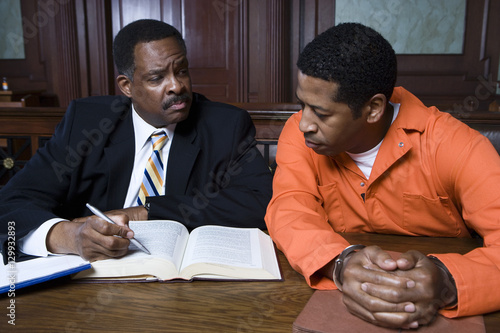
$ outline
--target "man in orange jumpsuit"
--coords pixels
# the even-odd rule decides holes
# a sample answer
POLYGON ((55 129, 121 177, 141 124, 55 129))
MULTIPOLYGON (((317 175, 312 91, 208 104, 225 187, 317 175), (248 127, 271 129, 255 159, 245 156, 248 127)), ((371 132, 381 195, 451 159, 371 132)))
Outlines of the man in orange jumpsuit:
POLYGON ((451 116, 432 107, 427 108, 411 93, 400 87, 394 88, 397 71, 396 56, 391 46, 380 34, 360 24, 346 23, 329 29, 306 46, 298 60, 298 84, 296 95, 303 109, 288 120, 279 139, 272 199, 267 209, 266 222, 271 236, 294 268, 303 275, 310 286, 319 289, 341 289, 344 294, 344 302, 350 312, 376 325, 398 328, 414 328, 430 323, 438 311, 449 317, 466 316, 500 310, 500 166, 500 158, 488 139, 451 116), (450 237, 471 237, 472 230, 484 239, 484 246, 464 255, 452 253, 426 256, 416 251, 409 251, 396 260, 378 247, 352 246, 336 232, 361 232, 421 236, 450 237))

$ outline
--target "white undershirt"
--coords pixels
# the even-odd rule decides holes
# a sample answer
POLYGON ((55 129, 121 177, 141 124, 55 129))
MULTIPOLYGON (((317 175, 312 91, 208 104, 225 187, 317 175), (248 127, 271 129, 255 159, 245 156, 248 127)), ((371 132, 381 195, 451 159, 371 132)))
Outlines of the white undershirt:
MULTIPOLYGON (((133 168, 126 198, 124 203, 123 208, 137 206, 137 198, 140 186, 142 185, 143 176, 147 161, 152 152, 152 145, 149 140, 150 136, 155 132, 163 129, 168 136, 168 140, 162 150, 162 157, 164 165, 165 178, 169 153, 175 130, 176 124, 170 125, 164 128, 155 128, 142 119, 137 113, 132 105, 132 114, 135 142, 135 152, 133 168)), ((56 223, 66 220, 61 218, 54 218, 45 222, 39 227, 29 233, 19 241, 19 248, 22 253, 37 256, 46 256, 52 254, 47 250, 46 243, 47 234, 56 223)))
MULTIPOLYGON (((376 146, 369 150, 365 152, 357 154, 346 152, 353 160, 366 177, 366 179, 369 179, 376 157, 379 151, 381 145, 383 141, 383 138, 376 146)), ((399 113, 400 105, 399 103, 390 103, 394 109, 393 113, 393 117, 391 121, 391 125, 393 123, 399 113)))

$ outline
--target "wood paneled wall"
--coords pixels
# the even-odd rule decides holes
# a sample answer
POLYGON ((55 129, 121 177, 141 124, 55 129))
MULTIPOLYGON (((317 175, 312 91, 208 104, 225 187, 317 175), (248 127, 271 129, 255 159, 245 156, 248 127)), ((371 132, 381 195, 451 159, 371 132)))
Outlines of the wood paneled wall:
MULTIPOLYGON (((113 37, 121 27, 136 19, 151 18, 163 20, 177 27, 186 39, 194 89, 215 100, 230 102, 273 103, 293 102, 296 83, 296 60, 301 49, 318 34, 335 24, 335 0, 156 0, 146 1, 124 0, 22 0, 26 60, 0 60, 0 76, 8 76, 12 89, 46 89, 45 103, 55 105, 49 97, 56 95, 60 105, 65 107, 71 99, 93 95, 115 94, 117 90, 114 81, 116 75, 113 65, 111 48, 113 37)), ((426 103, 457 111, 485 110, 494 97, 492 93, 499 67, 500 0, 468 0, 464 52, 459 55, 398 55, 399 69, 398 84, 406 87, 426 103)))

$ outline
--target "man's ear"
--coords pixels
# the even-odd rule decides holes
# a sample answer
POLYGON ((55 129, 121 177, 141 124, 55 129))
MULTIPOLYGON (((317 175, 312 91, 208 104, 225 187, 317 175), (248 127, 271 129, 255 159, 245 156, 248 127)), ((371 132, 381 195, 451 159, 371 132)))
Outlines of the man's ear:
POLYGON ((117 84, 119 88, 123 94, 130 98, 132 97, 131 86, 131 80, 125 75, 120 75, 116 78, 117 84))
POLYGON ((387 100, 385 95, 383 94, 375 94, 369 101, 365 107, 369 108, 368 109, 367 118, 367 122, 370 123, 375 123, 379 121, 381 119, 384 114, 387 104, 387 100))

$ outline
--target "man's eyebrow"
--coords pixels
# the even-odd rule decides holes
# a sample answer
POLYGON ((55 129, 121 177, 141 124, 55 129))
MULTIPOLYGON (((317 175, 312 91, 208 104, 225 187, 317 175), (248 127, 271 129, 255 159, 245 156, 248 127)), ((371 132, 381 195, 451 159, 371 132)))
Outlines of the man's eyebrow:
POLYGON ((156 69, 152 69, 150 70, 145 74, 149 75, 153 75, 160 74, 164 72, 164 69, 158 68, 156 69))
MULTIPOLYGON (((309 107, 315 110, 320 110, 325 112, 329 111, 328 110, 320 106, 311 104, 307 104, 309 107)), ((298 103, 301 104, 305 105, 307 103, 305 103, 300 99, 296 93, 295 92, 295 96, 296 98, 298 103)))
POLYGON ((330 110, 323 108, 325 107, 322 107, 318 105, 311 105, 309 106, 315 110, 319 110, 324 112, 328 112, 330 110))
POLYGON ((185 57, 182 58, 174 61, 175 66, 176 65, 181 65, 186 64, 188 63, 188 59, 185 57))
POLYGON ((295 91, 295 97, 298 103, 300 104, 304 104, 302 100, 298 97, 297 93, 295 91))

